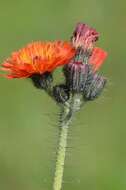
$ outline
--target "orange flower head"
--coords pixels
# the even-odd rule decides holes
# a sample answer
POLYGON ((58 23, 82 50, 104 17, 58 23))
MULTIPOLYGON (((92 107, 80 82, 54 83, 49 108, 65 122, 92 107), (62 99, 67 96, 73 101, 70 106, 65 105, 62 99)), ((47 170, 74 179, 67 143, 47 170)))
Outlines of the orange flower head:
POLYGON ((26 78, 31 76, 35 74, 42 74, 47 72, 51 72, 56 68, 59 66, 69 63, 69 62, 73 57, 75 54, 75 50, 72 46, 71 43, 67 42, 60 41, 56 41, 54 42, 35 42, 28 45, 24 48, 19 50, 19 51, 12 53, 11 57, 6 60, 2 65, 2 66, 1 70, 8 71, 7 78, 26 78))

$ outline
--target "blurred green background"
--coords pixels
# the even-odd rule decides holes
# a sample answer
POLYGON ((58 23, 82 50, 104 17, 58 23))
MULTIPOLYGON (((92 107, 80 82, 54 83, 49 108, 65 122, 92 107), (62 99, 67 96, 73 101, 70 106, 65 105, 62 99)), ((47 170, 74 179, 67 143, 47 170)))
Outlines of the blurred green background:
MULTIPOLYGON (((41 40, 70 39, 69 38, 77 22, 85 22, 97 29, 101 33, 101 37, 98 43, 99 46, 108 51, 108 58, 101 71, 108 79, 108 84, 106 89, 100 98, 95 101, 88 104, 77 114, 73 124, 70 128, 68 144, 70 148, 67 151, 63 188, 65 190, 126 190, 126 184, 126 120, 126 105, 126 65, 125 61, 126 57, 125 49, 126 31, 126 0, 117 1, 111 0, 56 0, 20 0, 0 0, 0 61, 2 62, 11 52, 20 48, 32 41, 41 40)), ((0 190, 51 190, 55 165, 55 155, 58 137, 58 130, 57 123, 59 110, 57 106, 45 93, 35 89, 28 80, 9 80, 2 78, 0 80, 0 190)), ((58 74, 56 74, 58 80, 58 74)))

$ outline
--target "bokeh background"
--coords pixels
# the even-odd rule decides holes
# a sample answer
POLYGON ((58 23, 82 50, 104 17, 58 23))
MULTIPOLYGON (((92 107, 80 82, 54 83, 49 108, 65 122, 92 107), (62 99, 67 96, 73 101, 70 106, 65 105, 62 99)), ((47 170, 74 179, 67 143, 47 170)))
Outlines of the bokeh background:
MULTIPOLYGON (((108 84, 106 89, 100 98, 95 101, 88 104, 77 114, 73 124, 70 128, 68 144, 67 154, 65 166, 63 189, 66 190, 125 190, 126 188, 126 100, 126 55, 125 51, 126 31, 126 0, 117 1, 113 0, 35 0, 0 0, 0 62, 10 55, 11 52, 20 48, 31 41, 42 40, 69 39, 74 28, 77 22, 84 22, 94 27, 101 33, 101 37, 98 43, 99 46, 107 50, 109 56, 101 71, 108 79, 108 84)), ((59 110, 57 106, 45 93, 35 89, 29 80, 8 80, 0 77, 0 190, 51 190, 55 165, 55 155, 58 137, 58 130, 57 123, 59 110)), ((58 81, 60 77, 56 72, 56 80, 58 81)))

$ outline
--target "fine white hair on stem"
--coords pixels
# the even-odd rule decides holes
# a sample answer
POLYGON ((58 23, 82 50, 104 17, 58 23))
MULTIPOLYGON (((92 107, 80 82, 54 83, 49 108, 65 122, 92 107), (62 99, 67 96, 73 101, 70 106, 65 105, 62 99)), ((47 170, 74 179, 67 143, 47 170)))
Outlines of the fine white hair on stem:
POLYGON ((68 133, 69 126, 71 122, 73 116, 75 112, 79 110, 81 105, 81 100, 80 95, 76 95, 78 94, 72 96, 70 102, 66 104, 62 107, 62 111, 61 112, 59 122, 60 126, 60 131, 58 144, 57 155, 55 171, 53 187, 53 190, 61 190, 63 182, 64 165, 65 163, 66 149, 69 148, 67 149, 72 148, 67 145, 68 133))

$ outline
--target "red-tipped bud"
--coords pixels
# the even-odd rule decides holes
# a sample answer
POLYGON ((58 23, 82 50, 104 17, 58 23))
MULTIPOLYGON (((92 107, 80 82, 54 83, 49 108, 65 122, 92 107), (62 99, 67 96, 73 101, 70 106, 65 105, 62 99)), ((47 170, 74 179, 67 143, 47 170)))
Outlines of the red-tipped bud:
POLYGON ((81 47, 85 50, 88 49, 88 50, 92 50, 93 47, 95 42, 98 40, 99 34, 100 33, 96 32, 96 30, 92 28, 87 25, 82 23, 78 23, 76 27, 74 33, 73 31, 72 42, 74 47, 76 48, 81 47))

